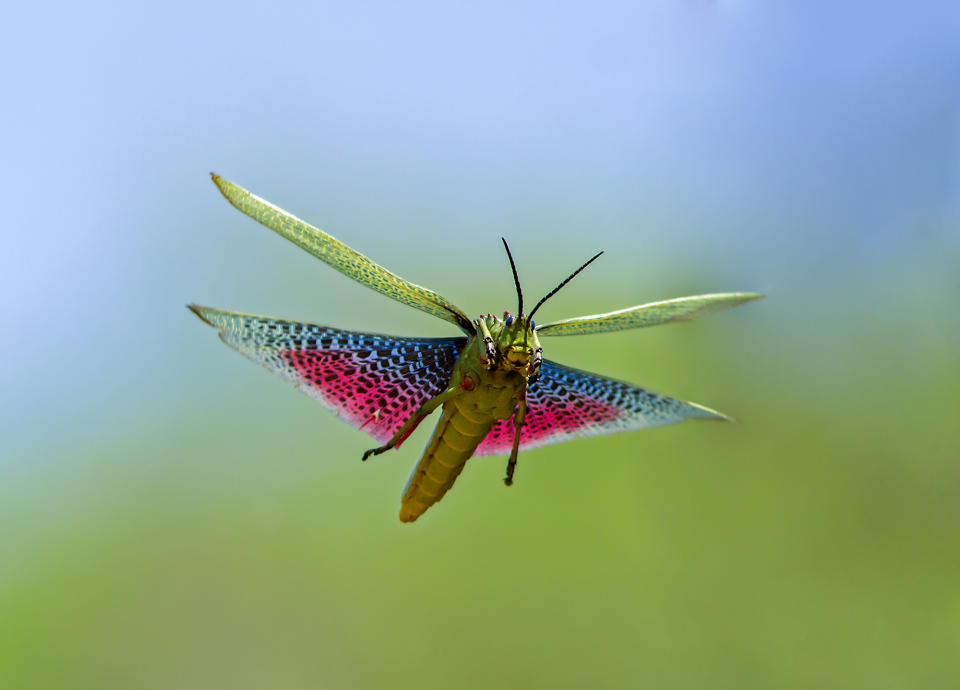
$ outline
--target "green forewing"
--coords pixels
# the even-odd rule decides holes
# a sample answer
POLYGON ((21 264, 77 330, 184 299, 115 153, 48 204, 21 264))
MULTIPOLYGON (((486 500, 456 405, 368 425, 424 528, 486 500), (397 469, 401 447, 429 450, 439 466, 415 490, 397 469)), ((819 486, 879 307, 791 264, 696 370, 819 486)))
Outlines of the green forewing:
POLYGON ((683 320, 689 320, 699 315, 733 307, 764 296, 757 293, 719 293, 684 297, 645 304, 608 313, 574 318, 541 325, 536 329, 538 335, 557 336, 577 335, 609 332, 651 326, 683 320))
POLYGON ((468 333, 472 333, 471 323, 464 313, 437 293, 409 282, 386 269, 319 229, 303 221, 241 187, 212 173, 213 180, 227 200, 239 210, 307 251, 343 274, 370 288, 402 303, 428 313, 455 324, 468 333))

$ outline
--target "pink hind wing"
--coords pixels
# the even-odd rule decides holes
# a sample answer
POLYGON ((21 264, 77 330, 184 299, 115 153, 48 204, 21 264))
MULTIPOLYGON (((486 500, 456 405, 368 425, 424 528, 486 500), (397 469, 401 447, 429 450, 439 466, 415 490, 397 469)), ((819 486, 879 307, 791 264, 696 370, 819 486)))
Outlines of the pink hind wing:
MULTIPOLYGON (((676 423, 690 418, 707 419, 728 419, 724 415, 708 408, 662 395, 613 379, 567 367, 545 360, 542 365, 540 378, 527 391, 528 410, 521 434, 520 449, 527 449, 580 437, 608 434, 676 423)), ((514 435, 513 420, 499 420, 476 451, 477 455, 507 454, 511 451, 514 435)))
POLYGON ((416 339, 348 331, 268 317, 230 312, 192 305, 191 309, 203 320, 220 331, 220 337, 229 346, 272 371, 295 383, 296 387, 335 413, 345 422, 364 431, 380 442, 386 442, 423 403, 445 390, 465 338, 416 339))

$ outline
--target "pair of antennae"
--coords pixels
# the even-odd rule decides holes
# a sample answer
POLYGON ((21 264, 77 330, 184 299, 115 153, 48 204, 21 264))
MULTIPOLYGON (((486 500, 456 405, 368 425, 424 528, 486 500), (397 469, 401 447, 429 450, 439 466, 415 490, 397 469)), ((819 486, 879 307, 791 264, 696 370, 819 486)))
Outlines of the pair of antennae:
MULTIPOLYGON (((532 320, 534 313, 551 297, 555 294, 596 259, 603 254, 602 250, 587 261, 540 300, 531 312, 528 319, 532 320)), ((502 241, 508 255, 513 275, 518 296, 518 316, 523 315, 523 296, 517 271, 513 257, 505 238, 501 237, 502 241)))

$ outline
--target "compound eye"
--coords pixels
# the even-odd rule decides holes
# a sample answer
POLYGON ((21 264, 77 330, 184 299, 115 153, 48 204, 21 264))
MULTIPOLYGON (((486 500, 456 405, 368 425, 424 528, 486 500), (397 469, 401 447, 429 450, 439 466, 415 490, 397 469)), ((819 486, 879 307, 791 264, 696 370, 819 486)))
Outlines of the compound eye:
POLYGON ((507 316, 505 323, 508 327, 509 326, 512 324, 513 320, 513 316, 511 315, 512 316, 507 316))
POLYGON ((531 330, 535 330, 536 326, 535 321, 531 320, 530 322, 530 326, 531 330))

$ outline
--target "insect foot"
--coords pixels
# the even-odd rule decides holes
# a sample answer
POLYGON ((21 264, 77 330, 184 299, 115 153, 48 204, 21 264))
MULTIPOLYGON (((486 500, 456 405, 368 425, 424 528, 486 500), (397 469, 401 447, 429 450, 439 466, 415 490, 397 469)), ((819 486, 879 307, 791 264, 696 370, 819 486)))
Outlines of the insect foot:
POLYGON ((378 455, 391 449, 391 446, 388 445, 370 449, 364 452, 362 457, 362 461, 366 461, 371 455, 378 455))

